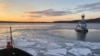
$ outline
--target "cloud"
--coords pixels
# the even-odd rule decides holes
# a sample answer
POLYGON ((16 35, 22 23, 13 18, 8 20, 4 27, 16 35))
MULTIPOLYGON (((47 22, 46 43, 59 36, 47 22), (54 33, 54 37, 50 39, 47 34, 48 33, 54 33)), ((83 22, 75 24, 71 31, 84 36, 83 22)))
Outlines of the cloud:
POLYGON ((0 10, 4 10, 8 7, 7 6, 6 4, 0 4, 0 10))
POLYGON ((78 6, 78 7, 85 8, 92 8, 90 7, 100 6, 100 2, 97 2, 95 3, 83 5, 78 6))
POLYGON ((74 8, 77 12, 90 11, 100 11, 100 2, 96 2, 96 3, 87 4, 83 5, 80 5, 75 8, 74 8))
POLYGON ((39 15, 29 15, 29 17, 35 17, 39 18, 43 16, 39 15))
POLYGON ((38 15, 34 17, 48 16, 61 16, 69 14, 71 14, 71 11, 57 11, 53 9, 46 9, 48 10, 38 11, 27 12, 25 13, 33 14, 33 18, 35 14, 36 15, 38 15))
POLYGON ((29 17, 36 17, 49 16, 61 16, 65 15, 74 14, 86 11, 90 11, 91 12, 96 11, 100 11, 100 2, 94 2, 96 3, 87 4, 79 5, 75 8, 70 9, 65 11, 60 11, 53 9, 48 9, 40 11, 35 11, 26 12, 24 13, 28 13, 29 17))

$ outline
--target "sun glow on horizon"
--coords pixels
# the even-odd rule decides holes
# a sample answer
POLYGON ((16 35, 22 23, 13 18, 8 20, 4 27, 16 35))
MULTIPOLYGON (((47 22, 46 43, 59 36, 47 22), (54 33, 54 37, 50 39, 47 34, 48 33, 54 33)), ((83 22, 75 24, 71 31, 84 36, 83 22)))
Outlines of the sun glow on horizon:
POLYGON ((45 22, 60 21, 66 21, 75 20, 79 20, 81 19, 81 15, 84 13, 86 15, 85 19, 97 18, 100 17, 99 14, 100 16, 100 10, 99 5, 100 7, 100 2, 99 0, 93 1, 95 0, 87 1, 88 0, 81 1, 77 0, 73 3, 72 4, 73 0, 67 0, 69 1, 64 0, 60 1, 54 0, 56 1, 50 0, 49 0, 38 2, 41 0, 33 0, 35 1, 27 0, 29 1, 25 0, 8 0, 10 1, 6 0, 1 0, 0 3, 1 1, 0 6, 0 21, 13 21, 28 22, 45 22), (64 6, 65 5, 67 6, 64 6))

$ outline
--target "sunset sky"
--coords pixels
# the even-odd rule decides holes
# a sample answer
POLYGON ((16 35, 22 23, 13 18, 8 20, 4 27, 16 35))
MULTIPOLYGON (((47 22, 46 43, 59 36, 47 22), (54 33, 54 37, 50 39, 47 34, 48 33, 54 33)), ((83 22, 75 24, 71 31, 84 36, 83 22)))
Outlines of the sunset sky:
POLYGON ((28 22, 47 22, 58 21, 62 21, 60 20, 65 21, 72 20, 81 19, 81 15, 84 14, 86 15, 86 19, 95 18, 100 17, 100 0, 0 0, 0 21, 21 21, 25 22, 23 21, 28 22))

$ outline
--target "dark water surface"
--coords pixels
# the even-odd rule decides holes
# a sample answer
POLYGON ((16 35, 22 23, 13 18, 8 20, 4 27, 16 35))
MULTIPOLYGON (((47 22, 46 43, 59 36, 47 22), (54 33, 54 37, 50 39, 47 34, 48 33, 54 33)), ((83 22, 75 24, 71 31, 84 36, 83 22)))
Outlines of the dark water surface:
POLYGON ((9 26, 12 26, 13 36, 17 36, 21 37, 19 36, 24 30, 24 34, 26 30, 27 33, 29 38, 30 37, 39 37, 39 35, 42 37, 48 37, 46 38, 51 37, 67 38, 65 39, 69 40, 67 39, 74 40, 89 41, 96 42, 100 42, 100 24, 94 23, 89 23, 88 26, 89 32, 84 34, 85 33, 78 33, 74 30, 77 24, 71 23, 24 23, 26 24, 22 23, 7 23, 9 24, 5 23, 0 23, 0 39, 2 39, 4 37, 9 37, 9 26), (32 31, 33 32, 28 32, 28 31, 32 31))

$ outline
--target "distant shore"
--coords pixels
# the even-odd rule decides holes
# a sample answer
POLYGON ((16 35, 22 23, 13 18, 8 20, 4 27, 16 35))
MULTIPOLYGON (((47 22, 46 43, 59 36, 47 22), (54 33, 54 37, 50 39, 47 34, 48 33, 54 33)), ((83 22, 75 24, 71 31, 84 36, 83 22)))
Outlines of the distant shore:
MULTIPOLYGON (((80 21, 81 20, 74 20, 70 21, 60 21, 48 22, 23 22, 11 21, 0 21, 0 23, 76 23, 80 21)), ((100 23, 100 18, 95 18, 97 19, 89 19, 85 21, 88 23, 100 23)))

